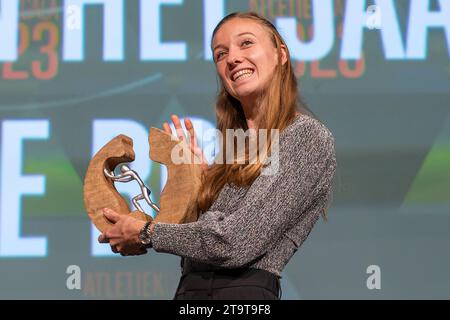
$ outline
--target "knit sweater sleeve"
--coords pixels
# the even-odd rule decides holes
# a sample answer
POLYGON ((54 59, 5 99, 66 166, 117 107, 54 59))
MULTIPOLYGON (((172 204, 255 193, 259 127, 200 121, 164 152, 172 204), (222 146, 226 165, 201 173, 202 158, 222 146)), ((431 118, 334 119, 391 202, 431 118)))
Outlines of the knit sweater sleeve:
POLYGON ((228 215, 220 211, 209 211, 205 213, 205 218, 193 223, 177 224, 157 223, 154 227, 152 242, 155 251, 169 253, 225 268, 235 268, 244 266, 262 257, 270 246, 279 240, 287 230, 301 220, 314 200, 331 192, 331 182, 335 172, 336 164, 334 138, 328 129, 318 121, 309 117, 284 131, 280 137, 278 170, 274 173, 259 176, 249 188, 241 205, 235 211, 228 215))

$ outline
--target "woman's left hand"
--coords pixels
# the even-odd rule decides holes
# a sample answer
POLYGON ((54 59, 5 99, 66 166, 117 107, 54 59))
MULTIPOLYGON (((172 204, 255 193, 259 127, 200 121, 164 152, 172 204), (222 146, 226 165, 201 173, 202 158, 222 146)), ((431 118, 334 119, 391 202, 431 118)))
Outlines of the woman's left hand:
POLYGON ((105 233, 100 235, 98 239, 99 243, 109 243, 111 246, 111 250, 115 253, 119 253, 123 256, 140 255, 147 253, 146 249, 139 240, 139 233, 147 222, 139 220, 128 215, 121 215, 110 209, 106 208, 102 210, 105 217, 114 224, 105 233))

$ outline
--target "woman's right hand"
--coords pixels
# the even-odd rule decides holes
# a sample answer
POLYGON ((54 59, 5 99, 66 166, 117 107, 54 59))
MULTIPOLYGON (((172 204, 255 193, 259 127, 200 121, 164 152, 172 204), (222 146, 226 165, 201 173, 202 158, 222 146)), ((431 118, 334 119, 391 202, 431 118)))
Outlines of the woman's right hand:
MULTIPOLYGON (((208 163, 200 147, 198 146, 195 131, 193 125, 191 121, 188 117, 185 117, 184 122, 186 129, 189 134, 189 144, 187 141, 183 128, 182 128, 180 120, 177 115, 172 115, 171 118, 175 128, 177 137, 181 140, 185 142, 189 145, 191 152, 199 158, 201 162, 201 167, 204 172, 208 168, 208 163)), ((172 130, 167 122, 163 122, 163 128, 166 133, 172 134, 172 130)))

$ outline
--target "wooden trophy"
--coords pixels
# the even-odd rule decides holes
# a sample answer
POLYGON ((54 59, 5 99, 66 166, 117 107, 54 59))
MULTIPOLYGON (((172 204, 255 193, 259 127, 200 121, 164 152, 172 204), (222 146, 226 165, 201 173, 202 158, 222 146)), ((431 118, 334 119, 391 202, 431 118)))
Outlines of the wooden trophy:
POLYGON ((117 136, 100 149, 91 160, 87 170, 84 182, 84 205, 89 217, 96 227, 103 233, 113 224, 103 216, 102 208, 109 208, 120 214, 129 214, 138 219, 151 222, 152 218, 143 211, 138 202, 140 200, 145 200, 158 213, 153 221, 168 223, 186 223, 196 221, 198 217, 196 200, 201 181, 201 175, 202 171, 199 160, 191 151, 188 145, 183 141, 177 140, 171 135, 157 128, 152 127, 149 134, 150 159, 167 166, 168 175, 167 182, 160 195, 160 208, 150 200, 150 189, 145 186, 138 174, 126 165, 120 167, 121 174, 115 175, 114 170, 118 164, 133 162, 135 158, 132 139, 124 135, 117 136), (133 198, 132 202, 137 210, 131 212, 126 202, 115 188, 114 182, 130 182, 135 180, 141 188, 141 193, 133 198), (174 164, 171 157, 174 153, 178 157, 174 164))

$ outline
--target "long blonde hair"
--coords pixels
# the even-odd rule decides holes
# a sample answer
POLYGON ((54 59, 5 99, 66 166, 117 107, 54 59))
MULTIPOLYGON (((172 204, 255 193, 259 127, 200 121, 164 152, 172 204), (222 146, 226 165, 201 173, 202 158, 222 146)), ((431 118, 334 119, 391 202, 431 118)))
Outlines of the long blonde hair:
MULTIPOLYGON (((277 129, 281 132, 293 121, 300 102, 297 90, 297 82, 291 62, 289 51, 285 42, 273 24, 259 14, 251 12, 247 13, 235 12, 222 19, 213 32, 212 39, 223 24, 228 21, 237 18, 253 20, 263 26, 270 36, 278 55, 278 62, 271 80, 265 91, 261 96, 257 119, 255 119, 255 125, 258 129, 263 128, 269 132, 265 145, 266 149, 264 153, 266 158, 270 155, 271 145, 272 144, 270 130, 277 129), (286 63, 282 64, 281 45, 285 46, 287 57, 286 63)), ((227 183, 239 186, 249 186, 260 174, 265 159, 260 159, 255 163, 236 163, 228 164, 212 163, 202 176, 202 185, 199 191, 197 203, 200 214, 206 212, 216 199, 220 191, 227 183)), ((221 87, 216 99, 216 109, 217 127, 226 141, 226 129, 240 129, 247 130, 248 128, 244 112, 240 102, 229 94, 221 81, 221 87)), ((222 155, 226 154, 225 149, 226 143, 222 143, 221 150, 222 155)), ((246 144, 245 156, 248 161, 248 149, 246 144)))

